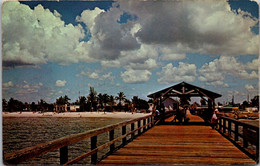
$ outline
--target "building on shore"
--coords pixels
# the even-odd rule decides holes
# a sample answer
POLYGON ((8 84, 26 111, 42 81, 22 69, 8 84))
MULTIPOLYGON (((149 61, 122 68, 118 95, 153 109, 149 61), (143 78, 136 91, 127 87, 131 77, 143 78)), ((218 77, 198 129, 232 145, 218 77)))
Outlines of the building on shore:
POLYGON ((80 106, 78 105, 71 105, 66 104, 62 105, 55 105, 54 109, 56 109, 53 111, 58 112, 71 112, 69 111, 73 112, 76 112, 80 110, 80 106))

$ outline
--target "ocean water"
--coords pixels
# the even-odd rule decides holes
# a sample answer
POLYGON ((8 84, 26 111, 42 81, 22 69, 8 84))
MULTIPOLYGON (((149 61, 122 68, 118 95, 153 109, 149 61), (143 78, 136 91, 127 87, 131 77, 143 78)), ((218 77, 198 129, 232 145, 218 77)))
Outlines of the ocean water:
MULTIPOLYGON (((118 123, 129 119, 100 118, 56 118, 3 118, 2 122, 3 124, 3 134, 2 132, 3 140, 3 155, 18 150, 36 145, 42 143, 73 134, 87 131, 93 129, 103 127, 109 125, 118 123)), ((50 152, 29 161, 23 162, 22 164, 34 165, 37 164, 59 164, 59 150, 55 150, 57 151, 50 152)), ((90 139, 87 139, 68 147, 69 149, 69 160, 74 158, 90 150, 90 139)), ((108 133, 105 133, 98 136, 98 146, 108 141, 108 133)), ((90 158, 87 158, 78 164, 90 164, 90 158)), ((121 132, 121 128, 115 131, 115 137, 119 136, 121 132)), ((103 151, 105 152, 98 153, 99 158, 107 152, 108 148, 103 151)), ((119 141, 116 145, 122 144, 119 141)))

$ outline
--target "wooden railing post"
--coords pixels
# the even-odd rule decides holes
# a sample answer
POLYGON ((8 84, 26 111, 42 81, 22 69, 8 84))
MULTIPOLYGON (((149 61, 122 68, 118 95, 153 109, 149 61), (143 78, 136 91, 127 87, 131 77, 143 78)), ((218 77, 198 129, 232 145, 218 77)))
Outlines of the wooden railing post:
MULTIPOLYGON (((109 131, 109 139, 110 141, 114 140, 114 130, 110 130, 112 131, 109 131)), ((110 152, 113 152, 115 148, 115 144, 114 143, 110 145, 110 152)))
MULTIPOLYGON (((143 119, 143 126, 147 125, 146 124, 146 119, 143 119)), ((146 130, 146 127, 143 127, 143 132, 147 131, 146 130)))
POLYGON ((238 141, 238 131, 239 133, 238 129, 238 125, 239 124, 235 123, 235 141, 238 141))
MULTIPOLYGON (((91 150, 93 150, 97 148, 97 136, 93 136, 92 138, 91 136, 91 150)), ((91 164, 96 164, 97 162, 97 153, 95 153, 91 155, 91 164)))
POLYGON ((226 119, 223 119, 223 133, 226 133, 226 119))
MULTIPOLYGON (((131 131, 135 130, 134 129, 135 123, 131 123, 131 131)), ((131 139, 134 139, 135 135, 135 133, 132 133, 131 135, 131 139)))
POLYGON ((68 146, 63 146, 65 147, 60 148, 60 165, 62 165, 68 162, 68 146))
POLYGON ((147 122, 149 125, 147 127, 149 130, 150 126, 149 122, 150 124, 150 118, 151 117, 147 118, 147 122))
MULTIPOLYGON (((256 161, 259 161, 259 137, 258 137, 257 141, 256 150, 256 161)), ((259 131, 260 130, 256 130, 256 135, 259 136, 259 131)))
POLYGON ((231 121, 229 119, 228 124, 228 136, 231 136, 231 121))
MULTIPOLYGON (((142 127, 141 126, 141 120, 139 120, 138 123, 138 128, 142 127)), ((142 134, 141 133, 141 129, 138 129, 138 135, 142 134)))
POLYGON ((222 118, 220 118, 219 120, 218 118, 219 124, 219 131, 223 130, 222 129, 222 118))
POLYGON ((246 130, 247 130, 245 126, 243 126, 243 147, 246 148, 248 147, 248 142, 246 138, 246 134, 247 134, 246 130))
MULTIPOLYGON (((122 126, 122 135, 125 135, 126 133, 126 126, 124 126, 126 125, 122 126)), ((122 144, 125 145, 126 143, 126 138, 125 136, 122 140, 122 144)))

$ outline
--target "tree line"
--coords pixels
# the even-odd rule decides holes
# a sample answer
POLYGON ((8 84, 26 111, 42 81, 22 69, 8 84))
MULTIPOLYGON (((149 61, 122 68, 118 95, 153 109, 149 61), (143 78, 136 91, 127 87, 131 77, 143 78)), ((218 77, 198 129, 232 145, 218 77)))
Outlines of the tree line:
POLYGON ((61 96, 57 98, 55 103, 48 103, 42 99, 37 103, 33 102, 31 104, 26 102, 24 103, 16 99, 12 98, 11 98, 7 102, 4 98, 2 102, 3 107, 3 111, 11 112, 20 111, 54 111, 56 105, 79 105, 79 110, 77 110, 81 112, 88 111, 109 111, 120 110, 129 111, 132 109, 144 109, 148 110, 149 106, 147 101, 139 98, 138 96, 134 96, 131 100, 131 101, 127 99, 124 93, 122 92, 117 93, 117 96, 109 95, 105 93, 104 94, 100 93, 98 95, 94 88, 95 87, 90 87, 89 94, 86 96, 79 96, 79 98, 74 102, 70 102, 71 99, 66 95, 65 96, 61 96), (118 101, 118 103, 115 102, 118 101))

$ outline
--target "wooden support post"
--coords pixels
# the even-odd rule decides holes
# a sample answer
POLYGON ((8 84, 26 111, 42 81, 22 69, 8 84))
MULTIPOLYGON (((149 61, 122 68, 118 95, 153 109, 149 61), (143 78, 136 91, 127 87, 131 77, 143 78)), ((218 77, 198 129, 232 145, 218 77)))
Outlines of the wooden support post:
POLYGON ((228 124, 228 136, 231 137, 231 121, 229 119, 228 124))
POLYGON ((238 141, 238 124, 235 123, 235 141, 238 141))
MULTIPOLYGON (((256 161, 260 162, 259 161, 259 138, 258 136, 256 147, 256 161)), ((256 130, 256 135, 259 136, 259 130, 256 130)))
POLYGON ((247 138, 246 134, 247 134, 246 130, 247 130, 245 126, 243 126, 243 147, 246 148, 248 147, 248 140, 245 138, 247 138))
MULTIPOLYGON (((141 120, 139 120, 138 123, 138 128, 142 127, 141 126, 141 120)), ((141 133, 141 129, 138 129, 138 135, 142 134, 141 133)))
MULTIPOLYGON (((112 131, 109 131, 109 139, 110 141, 114 140, 114 130, 110 130, 112 131)), ((110 152, 113 152, 115 149, 115 144, 114 143, 110 145, 110 152)))
POLYGON ((226 133, 226 119, 223 119, 223 133, 226 133))
MULTIPOLYGON (((91 150, 93 150, 97 148, 97 136, 93 136, 92 138, 91 136, 91 150)), ((97 162, 97 153, 95 153, 91 155, 91 164, 96 164, 97 162)))
MULTIPOLYGON (((143 119, 143 126, 147 125, 146 124, 146 119, 143 119)), ((144 133, 146 131, 146 127, 144 127, 143 130, 144 133)))
MULTIPOLYGON (((135 123, 131 123, 131 131, 135 130, 134 129, 134 127, 135 123)), ((131 135, 131 139, 134 139, 135 135, 135 133, 132 133, 131 135)))
POLYGON ((62 165, 68 162, 68 146, 63 146, 65 147, 60 148, 60 165, 62 165))
POLYGON ((150 126, 149 122, 150 124, 150 118, 151 117, 147 118, 147 122, 149 125, 147 127, 149 130, 150 126))
POLYGON ((218 127, 220 132, 222 129, 222 119, 220 119, 222 118, 218 119, 219 126, 218 127))
MULTIPOLYGON (((126 126, 122 126, 122 135, 125 135, 126 133, 126 126)), ((125 145, 126 143, 126 138, 125 136, 122 140, 122 144, 125 145)))

